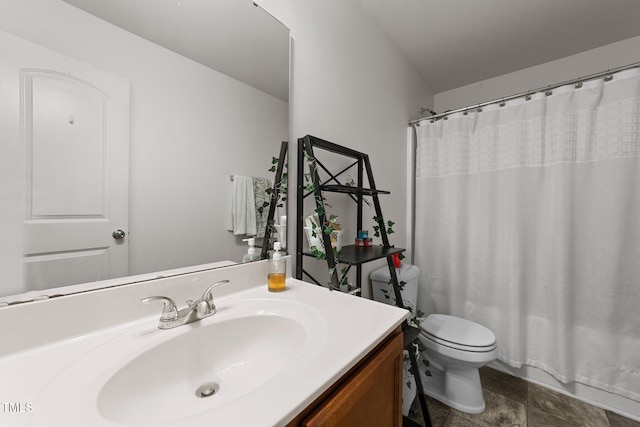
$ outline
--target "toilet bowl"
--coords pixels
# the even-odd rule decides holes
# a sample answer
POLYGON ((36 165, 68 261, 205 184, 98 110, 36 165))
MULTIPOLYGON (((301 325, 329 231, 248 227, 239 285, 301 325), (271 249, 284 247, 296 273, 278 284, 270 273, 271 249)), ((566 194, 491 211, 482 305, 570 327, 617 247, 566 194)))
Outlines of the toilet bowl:
POLYGON ((492 331, 474 322, 454 316, 439 314, 432 314, 420 320, 421 333, 419 339, 424 348, 421 354, 422 361, 428 361, 428 365, 422 363, 419 369, 425 394, 453 408, 470 413, 480 413, 484 411, 485 407, 478 369, 494 360, 497 356, 497 346, 495 336, 492 331))
MULTIPOLYGON (((421 331, 418 337, 424 349, 420 353, 419 367, 421 379, 425 394, 453 408, 470 413, 479 413, 484 412, 485 406, 478 369, 496 359, 497 355, 497 345, 494 333, 487 328, 469 320, 454 316, 441 314, 432 314, 419 320, 421 331)), ((401 293, 405 306, 413 308, 417 305, 418 272, 417 267, 406 264, 396 271, 399 280, 406 283, 401 293)), ((395 305, 393 294, 389 281, 390 275, 386 267, 371 273, 373 298, 377 301, 395 305)))

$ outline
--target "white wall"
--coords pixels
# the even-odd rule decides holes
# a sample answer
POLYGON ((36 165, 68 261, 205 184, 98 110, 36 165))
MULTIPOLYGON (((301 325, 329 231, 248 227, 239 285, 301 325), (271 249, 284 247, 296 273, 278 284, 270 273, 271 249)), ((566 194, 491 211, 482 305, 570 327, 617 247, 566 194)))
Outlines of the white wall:
POLYGON ((636 37, 618 42, 529 68, 478 82, 470 85, 435 94, 434 99, 435 111, 440 112, 461 108, 540 88, 549 85, 555 84, 637 62, 640 60, 640 37, 636 37))
MULTIPOLYGON (((258 0, 260 4, 291 28, 292 44, 291 119, 291 141, 309 134, 367 153, 370 157, 377 187, 392 192, 380 198, 385 219, 396 221, 395 234, 391 235, 391 243, 406 248, 405 230, 407 190, 405 175, 406 163, 406 132, 408 120, 419 115, 421 106, 432 104, 432 95, 416 71, 383 33, 354 1, 336 0, 258 0)), ((386 264, 382 262, 366 264, 365 280, 369 270, 386 264)), ((366 207, 364 216, 367 220, 374 216, 373 211, 366 207)), ((295 208, 292 202, 288 216, 295 219, 295 208)), ((290 149, 294 160, 297 147, 292 145, 290 149)), ((340 214, 341 206, 334 205, 334 212, 340 214)), ((346 223, 349 219, 346 214, 340 220, 346 223)), ((293 177, 295 165, 290 165, 290 171, 293 177)))
POLYGON ((228 212, 227 199, 231 184, 228 178, 232 174, 270 177, 271 158, 278 155, 281 140, 288 140, 288 104, 284 102, 91 16, 59 0, 0 0, 0 29, 22 38, 128 79, 131 84, 130 274, 134 274, 208 262, 222 259, 241 260, 245 245, 225 229, 228 212))

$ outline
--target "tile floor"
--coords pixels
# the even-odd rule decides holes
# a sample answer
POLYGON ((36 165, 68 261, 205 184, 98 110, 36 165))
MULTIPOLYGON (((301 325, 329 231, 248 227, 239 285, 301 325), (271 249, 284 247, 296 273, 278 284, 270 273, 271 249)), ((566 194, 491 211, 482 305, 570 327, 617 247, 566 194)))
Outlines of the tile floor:
MULTIPOLYGON (((482 414, 469 414, 455 410, 433 399, 426 397, 433 427, 525 427, 640 427, 640 423, 569 397, 551 390, 487 367, 480 370, 486 409, 482 414)), ((422 425, 422 417, 419 402, 417 397, 413 404, 410 417, 422 425)))

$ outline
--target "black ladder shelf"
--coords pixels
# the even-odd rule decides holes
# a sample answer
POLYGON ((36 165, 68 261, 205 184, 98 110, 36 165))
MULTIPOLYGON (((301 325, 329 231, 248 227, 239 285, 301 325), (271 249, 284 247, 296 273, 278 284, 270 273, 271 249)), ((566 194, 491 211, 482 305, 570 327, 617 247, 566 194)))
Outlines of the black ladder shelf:
POLYGON ((280 191, 287 183, 287 176, 284 172, 286 165, 287 159, 288 141, 282 141, 274 177, 274 185, 270 197, 269 210, 267 218, 267 225, 265 229, 265 233, 261 253, 261 259, 263 260, 268 258, 268 251, 271 245, 271 235, 275 227, 275 214, 280 198, 280 191))
MULTIPOLYGON (((321 227, 317 233, 322 239, 325 257, 330 274, 330 288, 339 290, 351 267, 356 266, 356 293, 360 292, 362 280, 362 264, 379 259, 386 258, 397 307, 405 308, 401 296, 399 282, 393 262, 393 254, 403 253, 404 249, 392 247, 389 243, 387 232, 378 196, 390 192, 377 189, 375 183, 368 155, 313 136, 308 135, 298 140, 297 179, 296 278, 302 280, 305 275, 318 285, 323 286, 303 267, 304 257, 317 257, 303 250, 304 220, 304 199, 313 195, 321 227), (342 246, 341 250, 335 255, 332 248, 330 235, 321 231, 327 220, 323 192, 340 193, 348 195, 357 205, 356 230, 363 229, 363 196, 371 196, 379 233, 382 241, 382 245, 367 247, 357 247, 353 245, 342 246), (314 148, 350 158, 352 162, 349 166, 334 174, 314 155, 314 148), (341 182, 340 176, 353 168, 357 169, 357 182, 353 185, 346 185, 341 182), (323 182, 320 178, 319 169, 323 170, 329 177, 323 182), (340 276, 337 267, 340 263, 346 265, 345 270, 340 276), (310 173, 305 177, 305 161, 310 173), (364 187, 365 172, 369 187, 364 187), (309 183, 313 190, 306 188, 309 183)), ((426 427, 432 427, 429 415, 415 354, 411 347, 419 332, 405 321, 403 327, 405 348, 409 348, 409 355, 424 421, 426 427)), ((406 416, 403 420, 404 425, 416 425, 406 416)))

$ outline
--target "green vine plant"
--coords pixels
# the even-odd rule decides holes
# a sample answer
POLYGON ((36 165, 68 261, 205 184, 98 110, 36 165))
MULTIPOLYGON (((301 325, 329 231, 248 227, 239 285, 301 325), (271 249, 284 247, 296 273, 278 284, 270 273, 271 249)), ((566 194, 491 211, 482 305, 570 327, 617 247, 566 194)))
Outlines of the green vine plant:
MULTIPOLYGON (((274 188, 278 190, 277 201, 273 188, 266 189, 265 192, 270 196, 270 201, 263 202, 262 206, 258 207, 257 211, 259 215, 263 215, 264 209, 268 209, 272 202, 276 203, 276 207, 284 207, 284 204, 287 200, 288 185, 287 187, 288 179, 287 165, 285 162, 280 181, 274 184, 274 188)), ((275 219, 272 218, 267 221, 267 227, 269 230, 269 235, 274 237, 275 227, 275 219)), ((279 157, 272 157, 271 167, 267 171, 275 173, 279 162, 279 157)), ((265 242, 265 244, 269 244, 269 242, 265 242)))
MULTIPOLYGON (((387 221, 386 227, 386 231, 387 235, 395 233, 393 232, 395 231, 391 228, 396 224, 392 221, 387 221)), ((376 237, 380 237, 380 227, 379 225, 375 225, 373 226, 374 232, 374 236, 376 237)), ((382 219, 382 218, 377 217, 373 217, 373 220, 377 223, 375 224, 380 224, 382 219)))
MULTIPOLYGON (((331 207, 321 191, 319 196, 315 194, 315 184, 310 173, 304 173, 305 185, 305 191, 314 194, 314 199, 316 203, 316 209, 313 211, 320 217, 324 216, 326 220, 321 226, 321 230, 314 224, 311 225, 311 236, 318 237, 320 233, 330 236, 337 229, 338 223, 338 216, 334 215, 327 216, 327 207, 331 207)), ((343 286, 352 291, 352 285, 350 284, 346 275, 348 270, 345 266, 341 271, 337 289, 341 289, 343 286)), ((314 246, 310 246, 310 253, 318 260, 322 260, 326 259, 327 255, 324 251, 314 246)), ((332 278, 336 272, 336 267, 328 269, 329 280, 327 284, 330 290, 334 290, 333 282, 332 278)), ((303 155, 306 160, 308 165, 314 165, 314 169, 317 160, 304 151, 303 155)), ((334 265, 339 265, 337 247, 332 247, 332 253, 334 265)), ((353 180, 350 181, 353 185, 353 180)))
MULTIPOLYGON (((287 185, 288 173, 285 171, 283 171, 280 181, 275 183, 274 188, 277 188, 278 192, 278 200, 276 200, 276 207, 283 207, 285 202, 287 201, 287 185)), ((270 169, 267 170, 270 172, 276 172, 277 165, 280 159, 276 157, 272 157, 272 165, 270 169)), ((258 207, 257 211, 262 215, 264 211, 264 209, 270 207, 270 202, 265 201, 261 207, 258 207)), ((266 193, 269 194, 272 200, 275 199, 274 189, 270 188, 265 190, 266 193)), ((287 169, 287 165, 285 164, 283 169, 287 169)))
MULTIPOLYGON (((425 313, 411 305, 409 301, 403 300, 402 302, 404 307, 411 312, 411 317, 408 321, 410 325, 420 329, 420 318, 424 316, 425 313)), ((389 289, 380 289, 385 298, 389 300, 393 298, 393 302, 396 303, 395 294, 393 291, 393 280, 390 276, 389 282, 388 280, 389 289)), ((420 351, 424 351, 424 347, 421 341, 417 338, 413 341, 413 345, 420 351)), ((387 234, 394 234, 392 227, 396 224, 392 221, 387 221, 386 228, 387 234)), ((380 227, 374 225, 375 237, 380 237, 380 227)), ((405 281, 399 281, 398 283, 400 291, 404 291, 405 281)), ((377 217, 373 217, 374 221, 379 224, 381 223, 381 218, 377 217)), ((399 253, 399 259, 401 260, 405 258, 403 253, 399 253)), ((397 274, 397 270, 394 265, 390 268, 397 274)), ((432 376, 431 375, 427 368, 425 371, 428 376, 432 376)))
MULTIPOLYGON (((425 313, 418 309, 414 307, 407 301, 403 299, 403 306, 411 312, 412 316, 409 323, 416 327, 420 327, 420 322, 419 318, 424 316, 425 313)), ((394 293, 390 290, 386 289, 380 289, 386 299, 392 300, 396 302, 394 293)), ((401 291, 404 290, 404 287, 407 283, 403 281, 399 281, 399 287, 401 291)), ((393 286, 393 280, 391 279, 387 282, 391 289, 393 286)))
MULTIPOLYGON (((278 202, 277 207, 284 207, 283 203, 287 201, 287 192, 288 190, 287 186, 288 178, 287 165, 286 163, 283 165, 285 170, 283 172, 280 181, 275 184, 275 186, 278 190, 279 194, 279 198, 278 202)), ((279 163, 279 158, 275 157, 272 157, 272 165, 269 171, 275 173, 277 168, 277 164, 279 163)))
MULTIPOLYGON (((407 300, 403 300, 403 307, 411 312, 411 317, 408 321, 409 325, 420 329, 420 318, 424 317, 425 313, 415 307, 407 300)), ((385 298, 385 299, 392 300, 396 304, 395 293, 393 290, 393 280, 390 278, 388 282, 388 289, 380 289, 385 298)), ((412 343, 412 347, 420 353, 426 349, 418 337, 412 343)), ((431 373, 429 370, 429 361, 424 361, 425 368, 424 369, 426 375, 431 377, 431 373)), ((399 281, 399 286, 401 292, 406 284, 406 281, 399 281)), ((413 366, 409 371, 413 374, 413 366)), ((401 259, 405 258, 400 254, 401 259)), ((391 267, 395 270, 395 267, 391 267)))

